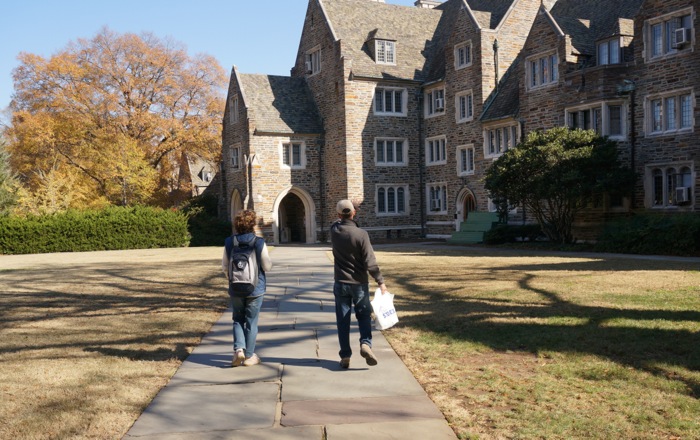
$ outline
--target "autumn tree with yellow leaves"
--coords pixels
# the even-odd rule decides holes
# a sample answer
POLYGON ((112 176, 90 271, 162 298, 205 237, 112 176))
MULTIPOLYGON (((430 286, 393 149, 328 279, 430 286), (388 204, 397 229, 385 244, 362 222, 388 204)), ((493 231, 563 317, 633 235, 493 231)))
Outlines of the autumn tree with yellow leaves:
POLYGON ((214 58, 202 54, 190 57, 183 46, 170 40, 161 40, 151 34, 117 34, 105 28, 90 40, 79 39, 48 59, 28 53, 19 54, 20 65, 13 72, 15 91, 13 98, 11 123, 6 133, 13 169, 19 174, 32 200, 43 212, 72 207, 93 207, 108 204, 122 205, 145 204, 172 206, 190 189, 181 187, 177 174, 184 157, 198 157, 215 163, 220 157, 221 122, 224 106, 223 90, 226 80, 225 72, 214 58))

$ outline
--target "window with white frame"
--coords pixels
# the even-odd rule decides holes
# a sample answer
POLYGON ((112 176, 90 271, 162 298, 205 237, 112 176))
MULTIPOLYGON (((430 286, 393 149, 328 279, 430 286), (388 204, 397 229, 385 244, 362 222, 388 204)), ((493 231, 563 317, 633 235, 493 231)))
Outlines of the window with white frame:
POLYGON ((231 124, 237 123, 239 119, 238 97, 236 96, 231 96, 229 99, 229 120, 231 124))
POLYGON ((674 54, 691 49, 693 41, 692 8, 688 8, 645 21, 645 37, 644 42, 647 56, 652 59, 674 54))
POLYGON ((618 37, 600 42, 597 45, 598 65, 602 65, 617 64, 621 62, 621 48, 620 44, 621 38, 618 37))
POLYGON ((692 172, 689 165, 676 164, 663 166, 659 165, 646 167, 646 175, 649 191, 647 195, 651 207, 656 208, 660 208, 692 204, 693 178, 692 172))
POLYGON ((299 169, 306 168, 306 160, 305 143, 301 142, 288 142, 280 144, 280 162, 282 168, 299 169))
POLYGON ((500 156, 507 150, 516 146, 520 139, 519 128, 517 123, 513 123, 506 125, 493 127, 484 129, 484 154, 486 158, 494 158, 500 156))
POLYGON ((230 152, 231 168, 236 169, 240 169, 240 147, 235 146, 230 148, 230 152))
POLYGON ((555 52, 544 55, 538 55, 527 59, 526 67, 526 84, 528 85, 528 89, 535 89, 557 83, 559 78, 558 65, 558 54, 555 52))
POLYGON ((694 93, 688 89, 680 91, 675 91, 662 94, 648 96, 645 100, 646 130, 648 134, 653 135, 673 133, 681 131, 689 131, 693 129, 694 125, 694 93))
POLYGON ((375 40, 375 48, 376 60, 375 60, 377 64, 389 64, 394 65, 396 62, 395 42, 387 40, 375 40))
POLYGON ((474 174, 475 168, 475 163, 474 159, 475 155, 475 151, 474 146, 471 144, 457 147, 456 157, 457 159, 457 172, 458 176, 463 176, 470 175, 474 174))
POLYGON ((387 87, 376 87, 375 91, 374 106, 374 113, 378 115, 391 116, 406 116, 407 112, 406 107, 407 89, 403 88, 387 87))
POLYGON ((402 166, 407 164, 407 152, 406 147, 407 143, 406 139, 398 138, 375 138, 375 164, 381 166, 402 166))
POLYGON ((471 41, 467 41, 459 44, 455 46, 454 50, 455 64, 455 69, 459 69, 467 67, 472 64, 472 45, 471 41))
POLYGON ((473 120, 474 116, 473 94, 471 90, 463 92, 457 93, 455 97, 456 117, 456 122, 459 123, 467 122, 473 120))
POLYGON ((444 114, 445 110, 444 88, 438 88, 425 92, 425 112, 426 116, 429 116, 439 114, 444 114))
POLYGON ((376 190, 377 214, 381 216, 384 215, 403 215, 407 213, 408 189, 408 185, 377 185, 376 190))
POLYGON ((425 144, 425 149, 426 165, 437 165, 446 163, 446 136, 440 136, 426 139, 425 144))
POLYGON ((315 48, 307 53, 305 59, 305 69, 307 74, 312 75, 321 72, 321 48, 315 48))
POLYGON ((443 214, 447 212, 447 187, 445 183, 433 183, 427 185, 427 190, 428 212, 435 214, 443 214))
POLYGON ((627 121, 628 107, 626 101, 611 101, 607 102, 600 102, 583 106, 579 106, 566 109, 565 114, 566 121, 569 128, 574 129, 593 130, 600 135, 608 136, 615 139, 625 139, 627 135, 627 121))

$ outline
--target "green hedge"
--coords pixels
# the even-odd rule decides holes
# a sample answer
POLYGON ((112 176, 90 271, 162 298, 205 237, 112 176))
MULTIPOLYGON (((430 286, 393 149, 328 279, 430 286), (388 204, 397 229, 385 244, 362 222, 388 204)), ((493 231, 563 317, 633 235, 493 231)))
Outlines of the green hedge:
POLYGON ((218 216, 218 197, 205 194, 188 200, 187 205, 183 207, 183 211, 188 215, 189 219, 188 225, 191 236, 190 246, 194 247, 201 246, 223 246, 225 239, 232 234, 232 225, 230 221, 221 220, 218 216))
POLYGON ((606 252, 687 256, 700 256, 700 217, 697 213, 667 215, 659 214, 641 214, 607 223, 596 245, 596 251, 606 252))
POLYGON ((180 247, 188 246, 190 239, 186 214, 176 211, 140 206, 138 207, 110 207, 102 210, 80 211, 74 210, 43 216, 29 216, 25 217, 9 216, 0 217, 0 254, 16 254, 83 251, 180 247))
POLYGON ((500 244, 511 243, 519 241, 534 241, 539 237, 543 236, 541 228, 538 224, 512 225, 499 224, 484 234, 484 243, 489 244, 500 244))

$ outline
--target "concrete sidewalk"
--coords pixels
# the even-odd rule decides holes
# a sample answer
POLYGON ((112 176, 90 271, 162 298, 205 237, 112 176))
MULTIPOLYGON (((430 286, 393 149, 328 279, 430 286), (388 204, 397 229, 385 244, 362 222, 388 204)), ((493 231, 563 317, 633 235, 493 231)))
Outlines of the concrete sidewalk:
POLYGON ((226 311, 123 438, 164 439, 344 439, 369 438, 377 440, 414 438, 455 439, 455 435, 439 411, 379 331, 373 331, 373 350, 379 360, 379 365, 369 368, 359 353, 359 334, 354 316, 351 337, 354 352, 349 370, 340 369, 332 290, 333 269, 326 246, 276 247, 271 253, 274 268, 268 274, 268 288, 259 322, 259 332, 256 351, 263 361, 257 366, 231 368, 232 352, 231 313, 226 311))

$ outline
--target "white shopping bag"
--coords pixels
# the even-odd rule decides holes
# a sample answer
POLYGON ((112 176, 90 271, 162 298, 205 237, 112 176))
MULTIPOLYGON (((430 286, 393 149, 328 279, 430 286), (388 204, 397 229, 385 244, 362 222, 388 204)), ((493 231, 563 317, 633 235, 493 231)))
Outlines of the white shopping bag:
POLYGON ((389 328, 398 323, 399 319, 393 304, 394 295, 388 292, 382 295, 381 289, 377 288, 373 299, 371 303, 375 316, 375 327, 379 330, 384 330, 389 328))

